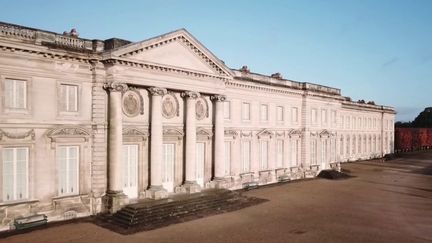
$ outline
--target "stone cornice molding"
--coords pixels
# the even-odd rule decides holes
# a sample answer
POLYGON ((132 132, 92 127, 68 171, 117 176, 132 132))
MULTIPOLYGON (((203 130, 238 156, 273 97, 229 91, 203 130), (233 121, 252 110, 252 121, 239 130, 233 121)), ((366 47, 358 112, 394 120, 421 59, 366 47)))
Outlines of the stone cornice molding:
POLYGON ((152 87, 148 88, 148 90, 152 96, 162 96, 168 94, 167 89, 158 87, 152 87))
POLYGON ((298 129, 291 129, 288 133, 289 137, 291 138, 296 137, 301 138, 303 134, 302 130, 298 129))
POLYGON ((175 137, 179 140, 183 139, 184 133, 181 129, 177 128, 170 127, 172 128, 164 128, 163 131, 163 135, 169 137, 175 137))
POLYGON ((196 133, 196 135, 200 137, 204 137, 208 139, 211 139, 213 135, 212 131, 211 130, 200 127, 198 127, 196 133))
POLYGON ((127 91, 128 89, 128 88, 127 84, 116 81, 111 81, 113 82, 108 82, 103 85, 103 88, 111 92, 121 92, 123 93, 127 91))
POLYGON ((144 69, 152 71, 172 74, 177 75, 182 75, 194 78, 201 79, 206 79, 204 78, 220 80, 226 82, 231 79, 230 77, 220 76, 207 73, 194 70, 185 69, 179 68, 172 66, 159 64, 140 61, 110 57, 109 59, 102 60, 102 63, 107 64, 117 64, 132 67, 144 69))
POLYGON ((94 61, 99 59, 99 54, 89 55, 84 55, 77 53, 70 54, 63 50, 47 51, 47 49, 43 49, 37 48, 31 47, 13 46, 5 45, 3 41, 0 45, 0 50, 6 52, 10 52, 11 54, 20 53, 30 56, 42 58, 49 58, 57 60, 75 61, 83 63, 89 64, 94 61))
POLYGON ((224 133, 225 137, 233 137, 231 138, 236 139, 239 135, 240 134, 236 131, 231 129, 227 129, 223 131, 225 132, 224 133))
POLYGON ((256 134, 257 138, 259 139, 266 138, 264 137, 272 138, 274 134, 273 133, 273 132, 267 129, 264 129, 262 130, 256 134))
POLYGON ((188 99, 199 99, 197 98, 201 97, 200 93, 193 91, 185 91, 181 93, 181 97, 188 99))
POLYGON ((233 81, 229 81, 225 84, 228 86, 244 89, 255 90, 281 94, 299 95, 303 95, 303 91, 298 90, 292 90, 287 87, 278 87, 266 84, 266 86, 271 86, 269 87, 265 87, 258 85, 254 85, 249 83, 243 82, 240 80, 237 80, 233 81))
POLYGON ((122 132, 123 136, 128 136, 139 137, 143 137, 141 138, 146 139, 149 135, 147 131, 141 131, 140 129, 134 128, 124 128, 122 132))
POLYGON ((226 96, 224 95, 216 94, 218 95, 214 95, 210 96, 210 99, 217 102, 224 102, 226 100, 226 96))
POLYGON ((35 138, 35 133, 34 129, 32 129, 26 132, 20 133, 15 133, 7 132, 1 129, 0 130, 0 141, 4 139, 2 138, 5 137, 11 139, 24 139, 28 137, 30 137, 31 140, 34 140, 35 138))

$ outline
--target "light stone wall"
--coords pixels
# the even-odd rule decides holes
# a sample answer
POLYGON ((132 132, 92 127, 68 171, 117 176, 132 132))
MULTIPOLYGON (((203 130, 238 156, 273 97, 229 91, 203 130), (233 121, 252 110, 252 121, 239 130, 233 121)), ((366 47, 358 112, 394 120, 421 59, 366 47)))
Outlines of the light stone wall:
POLYGON ((53 33, 0 23, 0 157, 3 161, 2 150, 8 147, 27 146, 30 152, 28 174, 29 195, 25 201, 7 201, 0 197, 0 229, 8 229, 15 218, 40 213, 47 214, 50 221, 61 220, 104 212, 107 202, 104 197, 109 189, 109 154, 111 149, 108 144, 109 132, 109 90, 104 88, 104 84, 116 82, 125 84, 130 90, 122 93, 122 100, 130 92, 134 92, 139 101, 139 110, 137 114, 127 116, 123 100, 121 123, 123 144, 138 144, 138 199, 147 197, 151 182, 151 166, 150 133, 152 113, 151 107, 152 97, 147 88, 156 87, 167 89, 168 93, 163 98, 172 95, 177 106, 176 114, 169 118, 162 116, 163 142, 171 142, 176 144, 174 192, 187 192, 185 185, 186 99, 181 94, 186 91, 194 91, 200 93, 205 113, 202 120, 196 120, 196 142, 205 142, 204 188, 221 187, 237 189, 251 183, 265 184, 274 183, 285 177, 292 180, 315 176, 320 170, 331 168, 333 163, 380 157, 393 152, 394 119, 395 111, 390 107, 353 102, 342 96, 338 89, 308 83, 304 83, 237 70, 229 69, 184 29, 141 42, 134 43, 112 50, 104 50, 104 42, 57 35, 53 33), (79 166, 79 194, 59 197, 56 152, 61 145, 77 145, 80 151, 79 166), (27 80, 27 111, 11 113, 5 108, 4 79, 27 80), (216 137, 215 130, 216 124, 224 127, 224 139, 231 143, 230 166, 223 178, 216 178, 215 171, 224 167, 215 163, 222 155, 214 153, 216 137), (79 85, 79 112, 65 113, 58 111, 62 101, 59 90, 61 84, 79 85), (230 106, 230 116, 221 124, 217 124, 216 113, 216 101, 210 98, 215 95, 224 95, 230 106), (242 156, 242 141, 251 142, 251 162, 249 171, 243 171, 242 156), (262 168, 260 145, 262 141, 268 142, 267 168, 262 168), (283 141, 283 162, 277 165, 277 141, 283 141), (242 120, 242 106, 245 102, 250 104, 250 120, 242 120), (268 118, 264 121, 260 119, 261 104, 267 106, 268 118), (283 107, 283 121, 277 121, 277 106, 283 107), (316 151, 312 151, 312 144, 316 145, 316 151), (358 151, 359 136, 362 142, 358 151), (348 136, 350 145, 347 152, 348 136), (356 136, 355 151, 353 140, 356 136))

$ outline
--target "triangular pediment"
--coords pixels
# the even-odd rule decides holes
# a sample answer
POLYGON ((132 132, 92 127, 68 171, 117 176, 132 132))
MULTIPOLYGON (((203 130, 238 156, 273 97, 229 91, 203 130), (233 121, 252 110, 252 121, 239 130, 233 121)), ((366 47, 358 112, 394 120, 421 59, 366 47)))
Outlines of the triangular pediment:
POLYGON ((126 45, 113 50, 110 57, 135 62, 156 64, 165 67, 193 71, 200 73, 205 73, 213 75, 229 77, 231 76, 231 72, 229 68, 206 48, 188 32, 184 28, 170 33, 146 40, 126 45))

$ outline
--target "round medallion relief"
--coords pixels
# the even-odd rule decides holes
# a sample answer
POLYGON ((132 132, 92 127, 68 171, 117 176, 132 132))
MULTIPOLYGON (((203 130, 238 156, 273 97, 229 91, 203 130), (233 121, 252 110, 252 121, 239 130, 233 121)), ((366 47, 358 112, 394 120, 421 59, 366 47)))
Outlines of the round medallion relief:
POLYGON ((140 110, 140 99, 137 93, 132 91, 126 91, 128 92, 124 93, 122 100, 123 106, 122 104, 123 111, 127 116, 132 117, 136 116, 139 114, 140 110))
POLYGON ((201 120, 205 118, 207 115, 207 104, 205 100, 201 98, 199 98, 196 102, 196 108, 195 106, 196 112, 196 118, 197 120, 201 120))
POLYGON ((168 94, 164 96, 162 103, 162 113, 165 118, 169 119, 174 117, 177 113, 178 108, 178 104, 176 99, 172 94, 168 94))

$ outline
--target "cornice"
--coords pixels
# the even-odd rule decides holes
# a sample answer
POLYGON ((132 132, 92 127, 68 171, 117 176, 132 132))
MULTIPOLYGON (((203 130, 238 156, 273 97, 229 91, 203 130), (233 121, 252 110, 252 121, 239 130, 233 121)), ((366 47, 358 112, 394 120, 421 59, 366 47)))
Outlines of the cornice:
POLYGON ((303 95, 304 91, 297 91, 289 90, 286 88, 278 86, 273 86, 265 84, 261 84, 264 85, 269 86, 271 87, 265 87, 248 83, 243 82, 239 80, 231 80, 226 83, 227 87, 228 86, 247 89, 264 91, 273 93, 284 94, 303 95))
POLYGON ((65 53, 60 51, 48 51, 47 49, 31 48, 19 46, 10 46, 1 41, 0 46, 0 50, 3 52, 8 52, 12 54, 17 53, 43 58, 48 58, 56 60, 62 60, 75 61, 84 63, 88 64, 95 61, 99 59, 97 55, 81 55, 76 53, 72 54, 65 53))
POLYGON ((133 61, 129 59, 111 57, 102 61, 102 63, 107 64, 114 64, 138 68, 152 71, 162 73, 186 76, 201 79, 213 79, 220 80, 226 82, 230 80, 230 78, 206 73, 193 70, 183 69, 178 68, 171 66, 158 64, 147 62, 137 61, 133 61))

